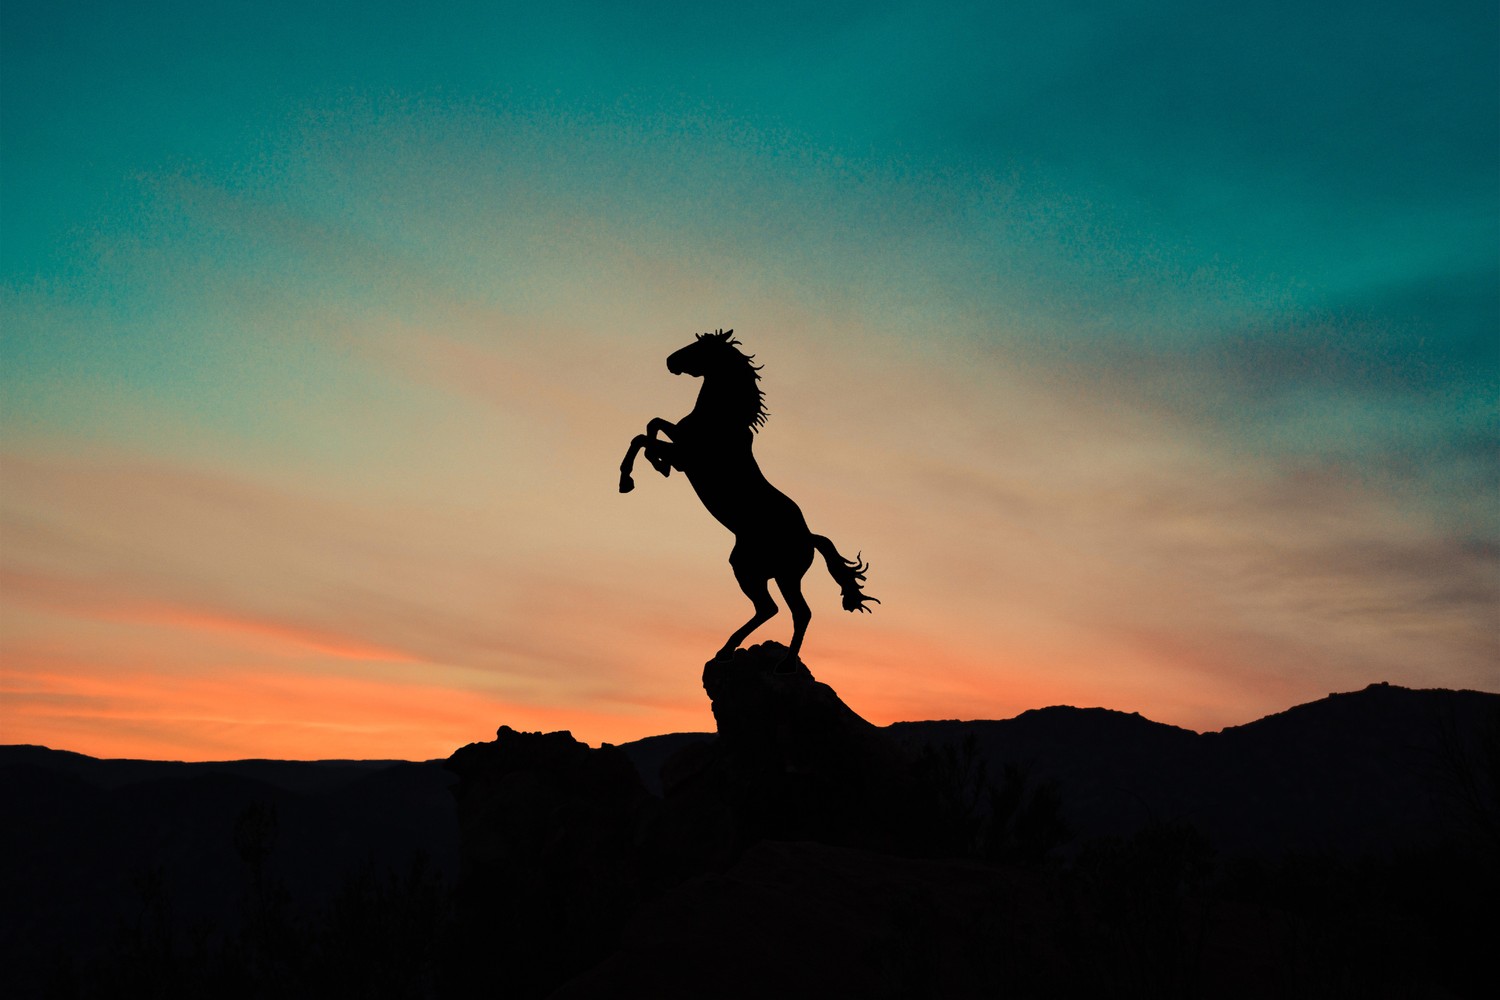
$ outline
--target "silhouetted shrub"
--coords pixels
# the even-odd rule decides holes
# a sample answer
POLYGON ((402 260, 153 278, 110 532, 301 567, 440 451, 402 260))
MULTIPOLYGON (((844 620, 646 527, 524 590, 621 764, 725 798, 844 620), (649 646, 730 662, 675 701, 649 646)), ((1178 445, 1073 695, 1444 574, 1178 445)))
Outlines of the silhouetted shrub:
POLYGON ((163 867, 146 868, 135 878, 138 911, 122 923, 109 952, 85 963, 58 961, 47 984, 47 996, 66 999, 99 997, 214 998, 431 998, 441 995, 441 946, 451 927, 452 889, 420 854, 404 873, 367 864, 350 871, 327 904, 295 903, 292 891, 269 869, 277 841, 278 818, 274 805, 255 803, 242 810, 233 827, 233 845, 244 868, 244 889, 224 925, 180 920, 174 901, 175 892, 163 867))
POLYGON ((1005 762, 998 783, 990 778, 989 766, 973 733, 956 743, 923 745, 918 755, 915 772, 928 788, 935 803, 933 822, 940 850, 947 854, 996 862, 1029 865, 1039 864, 1055 849, 1068 841, 1070 832, 1062 817, 1062 800, 1054 784, 1035 782, 1020 764, 1005 762))
POLYGON ((1493 865, 1500 863, 1500 711, 1495 711, 1470 739, 1465 739, 1465 731, 1449 713, 1436 719, 1436 767, 1440 796, 1445 802, 1457 831, 1468 838, 1482 856, 1482 863, 1493 865))
POLYGON ((451 919, 451 890, 422 854, 415 856, 404 875, 388 868, 382 875, 370 864, 350 874, 320 918, 310 942, 313 961, 306 978, 319 994, 371 998, 413 998, 438 996, 441 965, 440 946, 451 919))
POLYGON ((1198 830, 1186 823, 1153 824, 1128 838, 1103 838, 1082 845, 1068 876, 1071 931, 1067 943, 1074 955, 1085 992, 1095 989, 1117 996, 1168 998, 1201 995, 1202 951, 1209 911, 1203 892, 1212 871, 1212 845, 1198 830))
POLYGON ((1276 989, 1288 996, 1349 997, 1445 995, 1459 997, 1489 995, 1479 986, 1491 977, 1487 924, 1473 915, 1486 912, 1500 896, 1500 883, 1492 867, 1472 865, 1472 854, 1447 848, 1398 854, 1390 858, 1344 861, 1330 855, 1294 854, 1275 861, 1239 859, 1224 865, 1216 881, 1219 898, 1255 908, 1264 930, 1264 947, 1276 973, 1276 989))

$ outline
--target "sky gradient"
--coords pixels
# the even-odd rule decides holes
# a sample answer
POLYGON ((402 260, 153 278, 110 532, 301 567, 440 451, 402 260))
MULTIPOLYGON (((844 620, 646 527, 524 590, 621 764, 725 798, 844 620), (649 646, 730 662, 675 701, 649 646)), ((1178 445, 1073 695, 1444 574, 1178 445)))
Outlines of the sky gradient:
MULTIPOLYGON (((698 383, 666 372, 664 358, 700 330, 732 327, 761 363, 771 417, 755 446, 763 469, 841 549, 868 557, 875 615, 846 615, 820 567, 807 580, 814 613, 803 659, 870 720, 1007 717, 1046 704, 1104 705, 1203 731, 1374 682, 1500 690, 1500 15, 1493 3, 1263 3, 1220 11, 1189 3, 832 4, 728 10, 705 4, 445 4, 441 14, 366 3, 19 3, 0 10, 0 737, 110 757, 438 757, 497 728, 566 729, 593 743, 713 727, 699 668, 749 610, 725 563, 731 541, 678 477, 662 481, 641 464, 634 494, 615 492, 619 458, 650 417, 686 414, 698 383)), ((786 641, 785 613, 754 636, 786 641)))

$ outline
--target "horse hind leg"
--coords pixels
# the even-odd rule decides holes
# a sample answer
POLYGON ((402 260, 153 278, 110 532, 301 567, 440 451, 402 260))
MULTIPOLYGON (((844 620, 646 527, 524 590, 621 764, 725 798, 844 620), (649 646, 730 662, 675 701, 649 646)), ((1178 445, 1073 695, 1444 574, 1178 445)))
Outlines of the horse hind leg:
POLYGON ((778 613, 779 609, 769 593, 768 580, 742 573, 737 569, 735 575, 742 590, 754 605, 755 611, 751 618, 740 628, 734 632, 714 657, 719 660, 727 659, 753 631, 778 613))
POLYGON ((811 609, 801 591, 802 573, 784 575, 776 577, 777 584, 792 616, 794 628, 792 641, 785 658, 778 667, 778 672, 791 672, 799 661, 799 654, 811 616, 811 609))

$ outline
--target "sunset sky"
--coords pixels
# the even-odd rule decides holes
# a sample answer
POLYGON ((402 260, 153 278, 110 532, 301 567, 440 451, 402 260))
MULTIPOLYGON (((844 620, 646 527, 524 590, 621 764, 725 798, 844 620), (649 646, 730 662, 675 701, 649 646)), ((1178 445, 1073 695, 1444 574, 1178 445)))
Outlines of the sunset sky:
MULTIPOLYGON (((712 727, 700 666, 750 611, 725 562, 732 541, 677 476, 662 481, 642 463, 632 495, 616 493, 619 459, 650 417, 686 414, 699 384, 663 363, 697 331, 731 327, 760 363, 771 417, 755 446, 763 469, 841 549, 870 559, 875 615, 846 615, 821 564, 807 578, 814 614, 803 659, 871 721, 1004 717, 1047 704, 1103 705, 1206 731, 1372 682, 1500 690, 1500 12, 1494 2, 1018 2, 973 4, 453 3, 112 3, 6 0, 0 37, 0 741, 149 758, 432 758, 510 727, 567 730, 592 743, 712 727)), ((754 637, 787 640, 785 612, 754 637)))

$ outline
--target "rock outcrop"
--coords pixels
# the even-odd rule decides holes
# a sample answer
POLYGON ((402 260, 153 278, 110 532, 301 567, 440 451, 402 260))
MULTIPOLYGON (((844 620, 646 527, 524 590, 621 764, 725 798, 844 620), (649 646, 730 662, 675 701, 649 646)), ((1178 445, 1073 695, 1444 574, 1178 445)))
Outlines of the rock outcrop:
POLYGON ((700 870, 721 867, 760 840, 802 840, 902 854, 921 853, 928 847, 932 811, 907 753, 890 736, 852 711, 828 685, 818 682, 800 662, 791 672, 777 669, 785 650, 777 643, 764 643, 705 666, 703 680, 718 727, 717 738, 679 751, 663 765, 664 835, 709 847, 697 866, 700 870))

